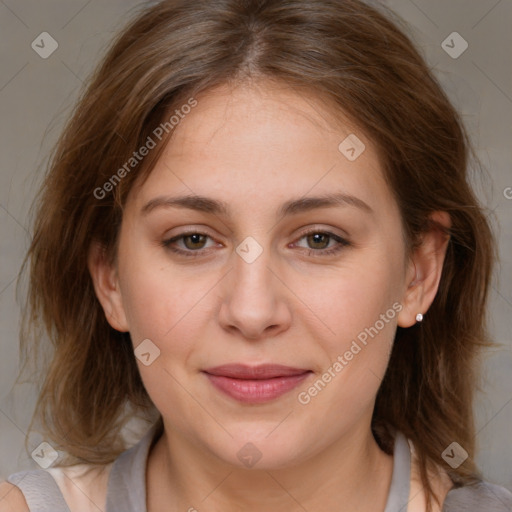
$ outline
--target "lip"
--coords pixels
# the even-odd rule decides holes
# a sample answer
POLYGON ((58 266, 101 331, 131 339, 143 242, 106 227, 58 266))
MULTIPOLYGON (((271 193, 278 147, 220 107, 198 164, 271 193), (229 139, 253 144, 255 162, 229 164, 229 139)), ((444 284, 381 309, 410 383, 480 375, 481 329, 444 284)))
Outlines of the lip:
POLYGON ((275 399, 290 391, 297 386, 312 373, 311 370, 273 364, 266 364, 255 366, 251 366, 240 364, 227 364, 208 369, 203 371, 213 386, 225 394, 243 403, 264 403, 275 399))

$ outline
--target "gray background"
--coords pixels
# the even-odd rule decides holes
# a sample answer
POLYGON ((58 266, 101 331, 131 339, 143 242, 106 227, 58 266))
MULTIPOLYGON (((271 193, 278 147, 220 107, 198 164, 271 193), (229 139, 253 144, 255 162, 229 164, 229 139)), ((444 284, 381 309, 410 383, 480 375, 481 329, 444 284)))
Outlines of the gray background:
MULTIPOLYGON (((132 0, 0 0, 0 54, 1 64, 0 87, 0 270, 0 479, 17 470, 37 466, 22 447, 34 403, 35 389, 27 384, 13 386, 18 371, 18 334, 20 311, 15 295, 15 279, 28 244, 28 212, 40 179, 43 166, 85 78, 102 54, 105 45, 128 18, 133 7, 140 3, 132 0), (31 47, 32 41, 45 30, 58 42, 58 49, 47 59, 41 58, 31 47)), ((512 0, 388 0, 387 4, 407 22, 409 30, 454 102, 462 113, 480 157, 490 174, 489 182, 478 186, 478 194, 496 217, 500 246, 501 262, 496 274, 491 297, 490 321, 494 341, 504 345, 485 356, 483 392, 477 400, 478 461, 485 477, 512 490, 512 243, 512 152, 512 0), (459 58, 451 58, 440 45, 455 30, 470 44, 468 48, 459 58)), ((29 449, 34 449, 39 441, 30 437, 29 449)))

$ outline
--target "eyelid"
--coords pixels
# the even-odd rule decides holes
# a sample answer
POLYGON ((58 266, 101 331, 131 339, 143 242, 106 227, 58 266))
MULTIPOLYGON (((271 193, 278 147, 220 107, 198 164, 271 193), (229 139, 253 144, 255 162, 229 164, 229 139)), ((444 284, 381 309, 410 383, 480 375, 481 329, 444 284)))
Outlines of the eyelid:
POLYGON ((331 227, 327 226, 317 225, 313 225, 312 227, 308 227, 301 230, 298 236, 302 237, 309 234, 318 233, 322 233, 327 234, 348 240, 350 238, 348 234, 344 231, 338 229, 342 233, 335 232, 336 228, 331 227))
POLYGON ((216 240, 216 237, 211 234, 208 230, 208 228, 191 226, 193 227, 187 227, 183 228, 184 230, 175 235, 173 234, 168 235, 164 235, 166 239, 163 241, 168 241, 179 238, 184 237, 188 235, 196 234, 206 236, 212 239, 212 240, 216 240))
POLYGON ((165 238, 161 243, 162 246, 171 250, 174 252, 182 254, 199 254, 209 250, 212 247, 205 249, 199 249, 195 251, 191 250, 179 249, 175 249, 171 247, 171 243, 179 241, 191 235, 197 235, 204 236, 215 242, 217 242, 213 236, 206 232, 198 229, 188 229, 178 234, 165 238))
MULTIPOLYGON (((310 257, 326 257, 334 255, 346 248, 351 246, 352 244, 346 235, 340 235, 332 231, 331 228, 322 228, 318 226, 312 226, 303 230, 296 236, 295 241, 291 244, 293 245, 310 234, 321 234, 326 235, 330 240, 334 240, 336 243, 333 247, 321 249, 311 249, 303 247, 298 247, 310 257)), ((193 234, 204 236, 216 242, 215 238, 208 233, 195 228, 188 228, 176 235, 162 241, 161 244, 164 248, 177 254, 186 257, 194 258, 202 256, 206 256, 210 254, 212 247, 206 248, 202 248, 195 250, 172 247, 172 243, 179 241, 193 234)))
POLYGON ((312 228, 301 233, 298 238, 293 244, 294 245, 299 241, 311 234, 321 234, 326 235, 330 240, 334 240, 336 243, 334 246, 322 249, 312 249, 301 247, 302 250, 306 252, 308 256, 317 257, 322 258, 322 257, 326 258, 337 254, 344 249, 353 245, 346 236, 341 236, 328 229, 312 228))

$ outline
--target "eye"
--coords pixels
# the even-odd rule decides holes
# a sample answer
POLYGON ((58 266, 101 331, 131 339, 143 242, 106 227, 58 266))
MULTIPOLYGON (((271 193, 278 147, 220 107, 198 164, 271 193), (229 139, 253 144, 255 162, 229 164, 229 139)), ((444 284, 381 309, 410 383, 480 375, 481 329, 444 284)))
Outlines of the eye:
POLYGON ((305 239, 310 248, 306 251, 308 256, 328 256, 337 253, 351 244, 347 240, 331 232, 325 231, 314 230, 303 234, 299 240, 305 239), (333 243, 329 245, 332 241, 333 243))
POLYGON ((190 257, 195 257, 200 255, 200 251, 205 248, 206 241, 211 238, 209 235, 198 232, 190 232, 188 233, 183 233, 172 238, 163 241, 161 245, 178 254, 190 257), (181 242, 183 248, 178 248, 181 242))
MULTIPOLYGON (((337 253, 346 247, 352 245, 347 240, 331 232, 325 231, 321 231, 317 229, 304 233, 298 240, 305 239, 309 248, 305 248, 307 256, 328 256, 337 253)), ((162 246, 177 254, 187 257, 196 257, 208 251, 207 241, 212 239, 208 234, 192 231, 190 232, 181 234, 161 242, 162 246)))

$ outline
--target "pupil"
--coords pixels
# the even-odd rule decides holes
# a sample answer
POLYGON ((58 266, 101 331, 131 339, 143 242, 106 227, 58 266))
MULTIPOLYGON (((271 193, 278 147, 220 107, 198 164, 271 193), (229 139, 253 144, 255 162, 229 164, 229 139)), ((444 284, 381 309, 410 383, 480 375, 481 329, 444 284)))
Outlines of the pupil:
POLYGON ((189 240, 190 240, 192 245, 200 244, 201 242, 201 237, 204 235, 197 234, 193 234, 188 236, 189 240))
MULTIPOLYGON (((313 235, 312 234, 313 239, 313 243, 322 243, 322 239, 326 236, 324 234, 318 233, 313 235)), ((325 243, 325 240, 324 241, 325 243)))

